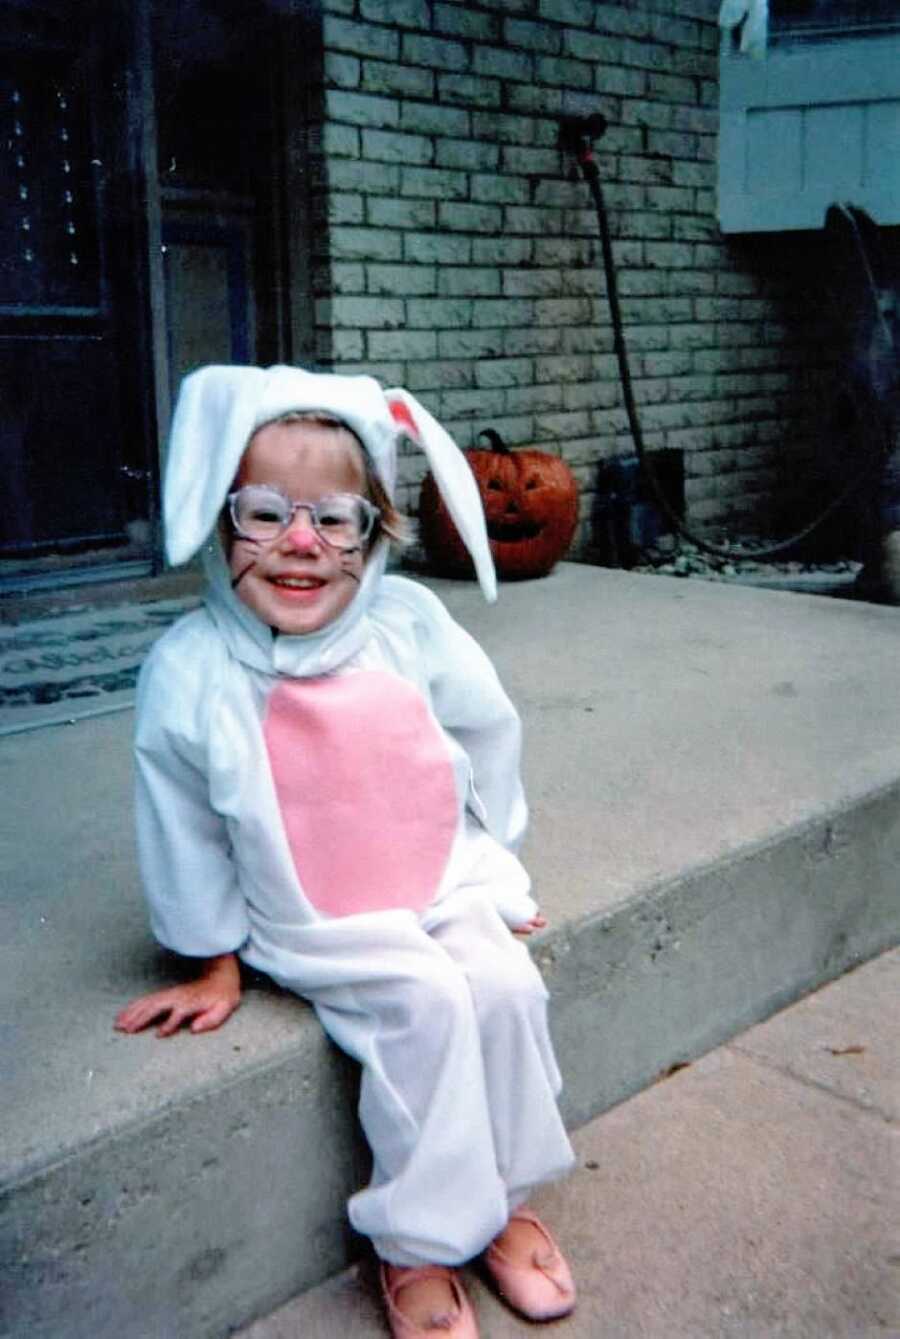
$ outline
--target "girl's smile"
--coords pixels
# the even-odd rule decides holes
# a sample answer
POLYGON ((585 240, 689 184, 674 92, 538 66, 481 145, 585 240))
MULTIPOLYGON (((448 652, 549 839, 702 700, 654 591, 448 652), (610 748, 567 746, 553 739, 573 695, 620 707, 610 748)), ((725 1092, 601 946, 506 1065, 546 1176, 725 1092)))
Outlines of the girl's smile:
MULTIPOLYGON (((234 536, 228 561, 236 594, 265 624, 289 636, 317 632, 339 617, 355 596, 366 559, 362 550, 341 551, 325 542, 313 528, 307 508, 298 508, 289 527, 276 539, 263 543, 234 536)), ((302 498, 314 503, 334 493, 366 494, 366 478, 362 450, 352 433, 342 426, 311 419, 267 424, 254 434, 243 457, 235 486, 254 484, 276 485, 290 498, 302 498)))

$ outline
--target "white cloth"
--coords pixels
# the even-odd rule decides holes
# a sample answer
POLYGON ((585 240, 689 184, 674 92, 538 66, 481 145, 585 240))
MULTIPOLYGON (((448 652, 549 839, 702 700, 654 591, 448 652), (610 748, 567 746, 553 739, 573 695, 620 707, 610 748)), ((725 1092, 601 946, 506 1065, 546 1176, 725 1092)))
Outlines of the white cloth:
POLYGON ((429 1262, 457 1265, 477 1255, 506 1224, 510 1211, 525 1199, 530 1186, 569 1172, 574 1159, 555 1101, 561 1083, 546 1026, 546 989, 525 947, 513 939, 475 880, 489 872, 475 867, 472 882, 417 920, 413 916, 382 917, 382 952, 361 951, 356 976, 341 987, 314 992, 313 1002, 326 1032, 363 1065, 359 1115, 374 1156, 370 1187, 350 1198, 349 1213, 354 1229, 370 1237, 379 1256, 402 1266, 429 1262))
MULTIPOLYGON (((352 1222, 395 1262, 462 1261, 486 1245, 529 1185, 567 1171, 573 1157, 555 1106, 559 1078, 546 1030, 546 992, 526 950, 508 932, 536 914, 526 873, 515 855, 528 818, 519 774, 520 722, 487 657, 429 590, 404 578, 384 576, 384 545, 368 557, 359 591, 336 622, 309 636, 273 635, 234 594, 224 553, 213 533, 202 554, 210 584, 205 607, 177 622, 154 646, 139 677, 136 730, 138 852, 154 931, 161 943, 186 956, 208 957, 230 952, 313 1002, 328 1033, 363 1065, 361 1118, 374 1155, 373 1183, 351 1201, 352 1222), (320 805, 322 825, 332 805, 342 838, 309 859, 317 828, 296 812, 305 792, 320 805), (411 850, 398 867, 382 831, 393 788, 411 850), (392 903, 394 870, 426 870, 428 882, 392 903), (380 703, 406 702, 415 730, 391 730, 380 703), (326 720, 328 702, 349 703, 349 722, 326 720), (331 865, 359 883, 359 887, 327 887, 331 865), (423 769, 422 806, 416 806, 415 767, 423 769), (390 866, 387 880, 367 871, 381 859, 390 866), (414 760, 391 753, 399 741, 418 755, 414 760), (341 842, 360 842, 345 862, 341 842), (291 781, 293 750, 302 785, 291 781)), ((200 516, 234 475, 209 456, 214 435, 205 430, 195 460, 200 516)), ((181 437, 176 481, 186 482, 189 439, 181 437)), ((334 412, 340 393, 331 389, 328 405, 334 412)))
POLYGON ((739 48, 742 53, 758 59, 764 57, 767 49, 768 33, 768 0, 722 0, 719 13, 718 22, 721 28, 728 31, 741 27, 739 48))

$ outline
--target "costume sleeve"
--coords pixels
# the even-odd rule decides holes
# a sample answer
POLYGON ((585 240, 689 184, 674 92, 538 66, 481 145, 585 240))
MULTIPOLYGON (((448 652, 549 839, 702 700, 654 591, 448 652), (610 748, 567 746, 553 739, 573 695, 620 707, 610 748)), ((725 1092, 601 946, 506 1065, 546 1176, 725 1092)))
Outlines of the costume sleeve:
POLYGON ((427 591, 422 592, 427 597, 426 656, 434 712, 442 725, 470 756, 477 815, 491 834, 512 852, 519 848, 527 825, 527 809, 521 779, 521 727, 519 717, 503 688, 491 661, 473 637, 454 621, 437 598, 427 591))
POLYGON ((138 690, 136 741, 136 820, 139 862, 153 931, 160 943, 186 956, 209 957, 237 950, 249 936, 248 915, 231 857, 225 820, 211 808, 203 745, 196 729, 196 716, 160 663, 151 656, 144 668, 138 690))

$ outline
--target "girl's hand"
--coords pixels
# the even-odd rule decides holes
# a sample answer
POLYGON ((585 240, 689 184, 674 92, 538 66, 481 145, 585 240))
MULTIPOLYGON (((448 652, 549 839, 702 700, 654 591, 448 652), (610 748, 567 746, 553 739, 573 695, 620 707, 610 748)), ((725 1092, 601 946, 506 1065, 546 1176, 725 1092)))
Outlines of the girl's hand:
POLYGON ((545 928, 548 923, 547 919, 539 912, 529 920, 518 926, 512 928, 512 932, 517 935, 529 936, 533 931, 545 928))
POLYGON ((162 1018, 156 1034, 162 1038, 172 1035, 185 1023, 189 1023, 191 1032, 195 1034, 213 1030, 221 1026, 240 1005, 241 989, 239 969, 235 955, 227 954, 206 961, 199 980, 148 994, 137 998, 120 1011, 115 1020, 115 1028, 126 1033, 137 1033, 162 1018))

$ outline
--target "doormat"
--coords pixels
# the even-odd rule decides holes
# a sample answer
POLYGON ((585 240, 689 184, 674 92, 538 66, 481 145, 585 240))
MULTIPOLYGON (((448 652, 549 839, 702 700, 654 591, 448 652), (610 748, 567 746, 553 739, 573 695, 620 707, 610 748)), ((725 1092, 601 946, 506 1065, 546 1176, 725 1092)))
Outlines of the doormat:
POLYGON ((45 726, 62 724, 132 707, 138 670, 152 643, 177 617, 201 604, 198 596, 105 607, 81 606, 0 630, 0 736, 45 726))

